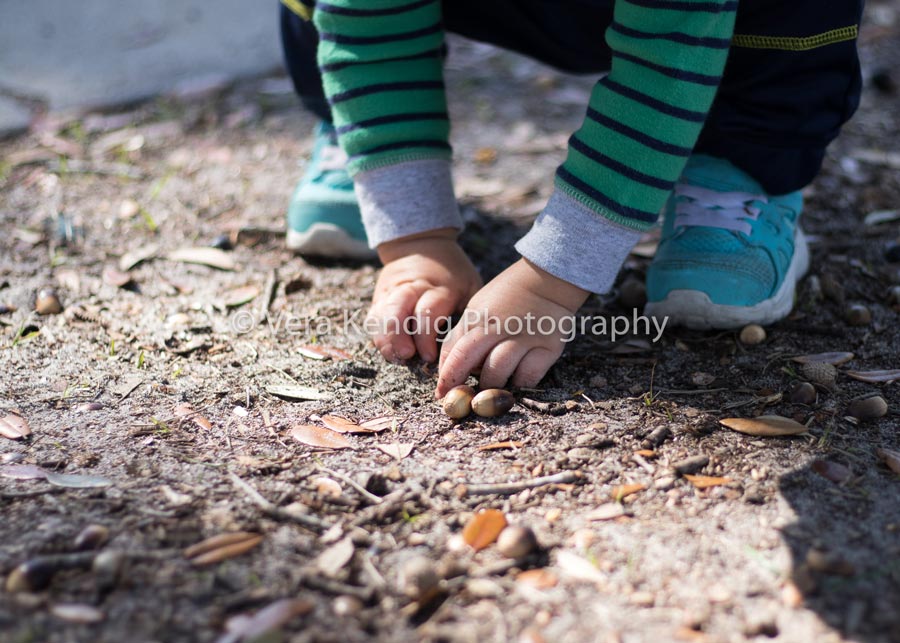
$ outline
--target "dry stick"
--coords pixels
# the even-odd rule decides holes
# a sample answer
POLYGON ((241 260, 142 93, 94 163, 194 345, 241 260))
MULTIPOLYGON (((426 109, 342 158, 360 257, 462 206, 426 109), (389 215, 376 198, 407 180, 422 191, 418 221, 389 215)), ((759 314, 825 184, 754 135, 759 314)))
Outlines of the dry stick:
POLYGON ((274 297, 278 282, 277 271, 273 268, 269 273, 263 289, 263 297, 260 302, 255 317, 257 325, 262 324, 268 315, 268 311, 274 297))
POLYGON ((256 489, 233 473, 229 471, 229 476, 235 487, 244 492, 265 514, 277 519, 294 522, 313 531, 318 532, 326 529, 331 526, 319 519, 312 516, 308 516, 287 511, 278 507, 273 503, 262 496, 256 489))
POLYGON ((319 464, 318 469, 327 474, 331 475, 340 479, 352 487, 357 491, 372 504, 379 504, 383 502, 382 498, 373 494, 367 490, 361 485, 348 476, 323 466, 319 464))
POLYGON ((552 484, 563 484, 575 482, 584 478, 584 474, 577 471, 567 471, 554 474, 520 482, 488 484, 465 485, 467 495, 487 495, 491 494, 506 495, 514 494, 527 489, 533 489, 552 484))

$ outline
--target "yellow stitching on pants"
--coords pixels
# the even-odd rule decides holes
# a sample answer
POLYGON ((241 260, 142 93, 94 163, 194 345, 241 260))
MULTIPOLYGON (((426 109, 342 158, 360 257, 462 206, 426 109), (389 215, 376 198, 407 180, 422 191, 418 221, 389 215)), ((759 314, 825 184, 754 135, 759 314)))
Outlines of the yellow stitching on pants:
POLYGON ((783 37, 736 34, 732 37, 732 45, 738 47, 762 49, 772 49, 792 51, 805 51, 845 41, 857 39, 858 33, 858 26, 854 25, 833 30, 812 36, 806 37, 783 37))
POLYGON ((281 0, 282 3, 290 10, 301 18, 307 21, 311 19, 313 8, 303 3, 302 0, 281 0))

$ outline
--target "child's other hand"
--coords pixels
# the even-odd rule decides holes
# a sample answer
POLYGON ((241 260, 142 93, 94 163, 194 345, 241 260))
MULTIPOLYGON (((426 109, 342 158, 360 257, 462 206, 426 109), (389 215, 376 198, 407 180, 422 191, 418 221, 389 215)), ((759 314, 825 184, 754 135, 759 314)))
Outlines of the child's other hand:
POLYGON ((388 361, 395 362, 411 358, 417 353, 425 362, 434 362, 438 356, 436 322, 462 311, 469 300, 483 284, 477 271, 456 241, 457 231, 453 229, 439 229, 381 244, 378 248, 379 256, 385 265, 377 281, 366 323, 376 347, 388 361), (405 331, 411 327, 419 330, 411 334, 405 331))
MULTIPOLYGON (((509 379, 514 386, 532 387, 536 385, 563 352, 564 344, 574 330, 574 315, 587 298, 588 292, 550 274, 524 259, 520 259, 479 291, 469 303, 461 321, 455 326, 442 345, 436 397, 441 398, 453 387, 464 382, 473 369, 481 365, 480 388, 502 387, 509 379), (540 334, 538 320, 543 317, 554 320, 552 333, 540 334), (571 318, 572 325, 558 323, 562 318, 571 318), (530 315, 533 333, 529 334, 527 319, 530 315)), ((543 327, 548 331, 551 323, 545 320, 543 327)))

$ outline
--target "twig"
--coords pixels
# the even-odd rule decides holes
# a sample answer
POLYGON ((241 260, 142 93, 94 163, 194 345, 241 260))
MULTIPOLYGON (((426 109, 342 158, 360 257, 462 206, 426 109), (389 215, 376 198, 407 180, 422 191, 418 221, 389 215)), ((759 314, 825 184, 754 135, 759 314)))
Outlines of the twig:
POLYGON ((276 506, 276 505, 265 498, 255 489, 249 484, 233 473, 229 471, 229 476, 234 486, 245 493, 265 514, 277 519, 293 522, 316 532, 323 531, 331 526, 317 518, 287 511, 276 506))
POLYGON ((632 456, 633 461, 650 473, 651 475, 655 473, 655 468, 650 464, 638 453, 634 453, 632 456))
POLYGON ((528 398, 521 398, 518 403, 524 407, 531 410, 552 415, 564 415, 568 410, 564 404, 556 402, 547 402, 539 401, 528 398))
POLYGON ((518 482, 490 484, 465 485, 467 495, 487 495, 491 494, 506 495, 514 494, 527 489, 533 489, 552 484, 563 484, 576 482, 584 478, 583 473, 576 471, 566 471, 555 474, 518 482))
POLYGON ((277 272, 274 268, 269 273, 263 289, 263 296, 259 303, 255 318, 258 326, 267 318, 269 307, 274 297, 278 281, 277 272))
POLYGON ((383 503, 383 498, 380 497, 373 494, 367 490, 361 485, 348 476, 318 464, 318 470, 338 478, 352 487, 371 503, 376 505, 383 503))
POLYGON ((300 582, 310 588, 337 595, 349 595, 358 598, 365 603, 369 603, 372 599, 373 591, 371 588, 360 587, 341 582, 312 575, 302 575, 300 582))

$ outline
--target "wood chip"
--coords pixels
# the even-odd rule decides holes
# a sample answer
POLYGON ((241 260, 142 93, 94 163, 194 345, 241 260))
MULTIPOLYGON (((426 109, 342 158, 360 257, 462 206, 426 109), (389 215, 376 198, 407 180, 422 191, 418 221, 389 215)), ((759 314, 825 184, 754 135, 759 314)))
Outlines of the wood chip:
POLYGON ((555 587, 558 583, 558 577, 552 572, 545 568, 541 568, 522 571, 516 578, 516 582, 536 589, 549 589, 555 587))
POLYGON ((646 489, 646 485, 639 483, 635 483, 633 484, 628 484, 616 486, 611 490, 610 495, 614 501, 619 502, 625 498, 646 489))
POLYGON ((477 451, 486 451, 506 449, 517 449, 522 447, 524 443, 516 441, 504 441, 502 442, 497 442, 484 445, 478 447, 477 451))
POLYGON ((318 401, 330 399, 330 394, 311 387, 307 387, 296 385, 270 385, 266 387, 266 391, 271 394, 276 396, 293 400, 310 401, 318 401))
POLYGON ((483 549, 496 541, 499 535, 508 524, 504 513, 496 509, 485 509, 474 515, 462 531, 463 541, 476 551, 483 549))
POLYGON ((817 363, 823 363, 830 364, 835 366, 843 364, 852 360, 856 356, 851 352, 826 352, 822 353, 795 356, 790 359, 799 364, 817 363))
POLYGON ((889 370, 855 371, 846 371, 846 375, 856 380, 871 383, 889 383, 900 380, 900 369, 891 369, 889 370))
POLYGON ((400 443, 396 442, 391 444, 376 444, 376 448, 399 461, 409 456, 414 448, 413 443, 400 443))
POLYGON ((696 489, 704 489, 716 486, 726 485, 732 482, 732 479, 727 477, 719 477, 699 475, 693 475, 687 474, 682 476, 691 483, 696 489))
POLYGON ((766 415, 755 418, 727 418, 720 420, 721 424, 728 428, 748 435, 765 437, 797 435, 808 431, 807 427, 792 419, 775 415, 766 415))
POLYGON ((0 435, 7 438, 15 440, 21 439, 31 435, 32 431, 27 421, 22 416, 15 414, 9 414, 0 418, 0 435))
POLYGON ((219 249, 210 247, 184 247, 171 252, 165 257, 171 261, 203 265, 226 271, 231 271, 235 269, 235 263, 231 256, 225 252, 219 249))
POLYGON ((327 548, 318 555, 313 563, 316 569, 325 576, 331 578, 335 577, 353 557, 355 549, 352 538, 348 536, 327 548))
POLYGON ((900 451, 878 448, 875 452, 882 462, 884 462, 892 471, 898 475, 900 475, 900 451))
POLYGON ((351 442, 343 435, 328 429, 312 425, 296 425, 291 430, 290 434, 293 439, 304 444, 315 447, 333 449, 353 448, 351 442))
POLYGON ((257 546, 263 539, 262 535, 250 532, 233 532, 235 533, 222 534, 208 538, 184 550, 184 556, 197 566, 209 565, 242 555, 257 546))

